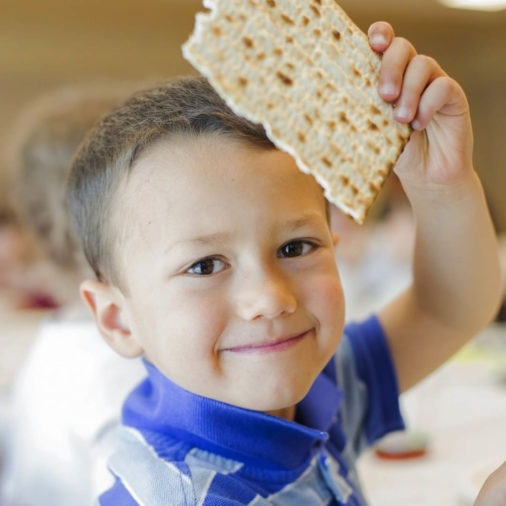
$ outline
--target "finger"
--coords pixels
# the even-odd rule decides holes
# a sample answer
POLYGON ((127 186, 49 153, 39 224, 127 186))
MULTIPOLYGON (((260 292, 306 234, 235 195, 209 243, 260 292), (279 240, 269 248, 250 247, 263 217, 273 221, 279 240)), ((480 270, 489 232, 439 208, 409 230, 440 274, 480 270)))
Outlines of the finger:
POLYGON ((377 52, 382 53, 389 47, 395 36, 394 31, 391 25, 386 22, 381 21, 372 24, 369 28, 368 32, 369 40, 371 46, 373 50, 377 52))
POLYGON ((401 92, 403 77, 406 69, 411 59, 417 54, 413 45, 405 39, 397 36, 383 55, 379 79, 379 93, 382 98, 388 102, 392 102, 398 98, 401 92))
POLYGON ((404 75, 400 96, 396 104, 395 115, 396 119, 403 123, 409 123, 415 118, 420 100, 423 93, 427 86, 437 78, 446 75, 437 62, 433 58, 423 55, 416 55, 409 63, 404 75))
POLYGON ((457 116, 463 114, 466 109, 466 105, 465 96, 456 82, 448 76, 444 75, 435 79, 427 88, 423 94, 419 102, 417 114, 411 124, 415 130, 421 130, 425 129, 433 118, 435 114, 439 112, 451 116, 457 116))

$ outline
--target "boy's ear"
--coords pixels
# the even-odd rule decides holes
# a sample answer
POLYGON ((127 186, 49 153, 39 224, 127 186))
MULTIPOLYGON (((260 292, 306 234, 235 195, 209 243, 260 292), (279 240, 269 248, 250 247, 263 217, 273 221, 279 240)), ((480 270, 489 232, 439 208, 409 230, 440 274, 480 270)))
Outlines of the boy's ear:
POLYGON ((86 280, 81 283, 80 288, 80 293, 83 300, 90 310, 94 318, 98 328, 102 336, 105 340, 116 352, 125 357, 132 358, 139 356, 143 353, 142 347, 137 343, 124 319, 124 303, 123 296, 115 289, 109 285, 95 280, 86 280))

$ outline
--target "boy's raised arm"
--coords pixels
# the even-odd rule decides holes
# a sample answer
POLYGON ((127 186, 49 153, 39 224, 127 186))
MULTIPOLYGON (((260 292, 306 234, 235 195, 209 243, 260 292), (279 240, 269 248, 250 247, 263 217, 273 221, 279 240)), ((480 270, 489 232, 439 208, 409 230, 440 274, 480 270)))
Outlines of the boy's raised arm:
POLYGON ((496 238, 481 184, 472 164, 472 131, 467 100, 460 86, 444 72, 434 59, 418 54, 407 40, 395 37, 391 25, 381 22, 373 24, 369 31, 371 46, 383 55, 380 83, 380 95, 386 100, 395 104, 397 120, 413 125, 414 131, 395 168, 412 206, 416 225, 416 238, 413 265, 413 284, 379 314, 391 351, 397 372, 400 390, 406 390, 439 366, 492 319, 498 307, 500 296, 500 279, 496 238))

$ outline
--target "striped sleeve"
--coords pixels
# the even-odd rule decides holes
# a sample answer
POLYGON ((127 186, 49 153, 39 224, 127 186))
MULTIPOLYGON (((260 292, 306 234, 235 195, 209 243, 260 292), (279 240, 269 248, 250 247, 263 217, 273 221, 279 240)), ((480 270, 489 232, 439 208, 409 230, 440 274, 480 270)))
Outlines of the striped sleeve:
POLYGON ((119 479, 116 479, 114 486, 100 496, 98 500, 98 506, 138 506, 138 504, 132 497, 128 492, 119 479))

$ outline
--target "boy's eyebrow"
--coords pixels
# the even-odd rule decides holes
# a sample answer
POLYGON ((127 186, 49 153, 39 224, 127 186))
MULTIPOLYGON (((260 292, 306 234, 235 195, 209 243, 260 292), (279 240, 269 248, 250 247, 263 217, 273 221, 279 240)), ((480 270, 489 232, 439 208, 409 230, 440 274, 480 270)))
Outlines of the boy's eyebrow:
MULTIPOLYGON (((183 239, 169 245, 164 252, 166 254, 175 247, 181 244, 194 244, 205 245, 221 243, 229 239, 231 234, 224 232, 219 232, 210 234, 187 239, 183 239)), ((312 212, 292 220, 288 220, 283 224, 283 228, 291 232, 309 225, 319 225, 321 222, 321 216, 317 213, 312 212)))
POLYGON ((311 212, 296 219, 287 221, 285 224, 286 228, 292 231, 305 226, 310 225, 317 225, 321 223, 321 216, 319 213, 311 212))
POLYGON ((217 233, 195 237, 196 238, 183 239, 169 245, 164 252, 164 254, 168 253, 172 249, 177 246, 181 244, 198 244, 203 245, 214 244, 222 242, 229 238, 229 233, 219 232, 217 233))

